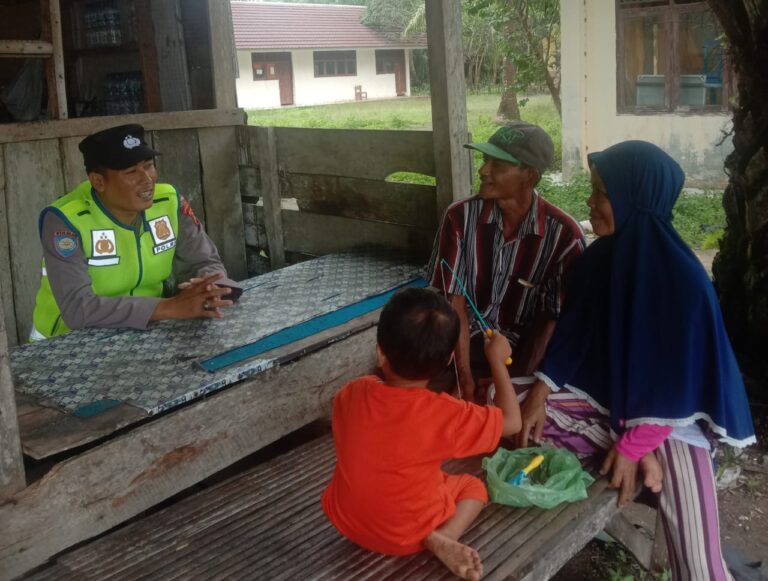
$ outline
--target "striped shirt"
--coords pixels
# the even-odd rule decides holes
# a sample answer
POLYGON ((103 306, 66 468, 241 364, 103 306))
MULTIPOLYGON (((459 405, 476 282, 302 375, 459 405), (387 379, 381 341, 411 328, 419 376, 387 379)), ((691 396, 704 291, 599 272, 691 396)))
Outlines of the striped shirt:
MULTIPOLYGON (((573 218, 535 193, 531 208, 522 221, 514 239, 504 240, 502 212, 494 201, 474 197, 454 203, 447 210, 433 250, 429 268, 432 286, 449 294, 462 294, 459 282, 464 284, 468 294, 490 326, 499 329, 515 347, 536 317, 558 318, 564 296, 564 279, 572 263, 585 249, 585 241, 580 226, 573 218), (442 265, 442 259, 447 262, 451 270, 442 265)), ((483 331, 476 317, 471 317, 471 335, 483 331)))

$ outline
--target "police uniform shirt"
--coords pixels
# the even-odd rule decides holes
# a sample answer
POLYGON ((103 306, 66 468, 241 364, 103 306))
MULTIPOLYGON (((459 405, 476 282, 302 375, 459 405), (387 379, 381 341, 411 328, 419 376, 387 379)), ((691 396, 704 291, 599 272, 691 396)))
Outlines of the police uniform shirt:
MULTIPOLYGON (((97 327, 147 329, 151 316, 161 299, 154 297, 105 297, 96 295, 93 291, 81 239, 74 251, 61 252, 56 244, 57 234, 72 229, 54 212, 46 212, 43 219, 41 234, 44 260, 52 291, 64 320, 70 328, 97 327)), ((218 285, 233 288, 233 294, 224 298, 236 298, 242 293, 240 285, 226 277, 226 272, 216 248, 192 212, 188 211, 179 214, 179 230, 173 266, 173 271, 177 281, 182 282, 205 274, 223 273, 225 277, 217 281, 218 285)), ((140 213, 133 227, 140 228, 143 219, 140 213)), ((188 206, 188 202, 182 198, 181 203, 188 206)))

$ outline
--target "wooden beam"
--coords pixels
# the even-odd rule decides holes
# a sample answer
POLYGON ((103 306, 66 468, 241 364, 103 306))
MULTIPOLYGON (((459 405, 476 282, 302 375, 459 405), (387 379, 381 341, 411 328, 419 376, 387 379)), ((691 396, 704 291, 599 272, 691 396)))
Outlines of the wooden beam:
POLYGON ((50 117, 54 119, 68 119, 68 110, 65 79, 62 32, 60 0, 47 0, 49 7, 49 16, 51 41, 53 49, 52 59, 47 63, 50 71, 48 75, 49 81, 48 87, 49 95, 49 103, 55 103, 56 112, 50 111, 50 117))
POLYGON ((235 280, 241 280, 247 277, 247 267, 245 250, 244 229, 238 171, 239 149, 238 130, 232 126, 219 128, 200 128, 198 132, 204 203, 206 219, 206 231, 217 247, 229 277, 235 280))
POLYGON ((275 131, 273 127, 259 127, 253 132, 249 131, 250 137, 249 144, 252 149, 256 141, 258 149, 254 152, 251 148, 252 155, 259 160, 258 164, 261 180, 261 196, 264 207, 264 219, 269 251, 270 262, 273 269, 279 268, 285 265, 285 259, 281 205, 280 179, 275 131))
POLYGON ((16 323, 15 306, 13 300, 13 290, 10 245, 9 218, 6 203, 6 196, 4 146, 0 145, 0 296, 5 297, 3 312, 5 320, 5 333, 8 346, 18 346, 18 336, 16 330, 16 323))
POLYGON ((25 487, 25 475, 20 440, 13 386, 13 382, 10 370, 8 348, 3 310, 3 298, 0 294, 0 504, 25 487))
POLYGON ((27 342, 31 328, 35 297, 40 285, 42 258, 42 252, 37 224, 40 211, 58 197, 66 193, 60 157, 59 143, 55 138, 33 142, 13 143, 4 145, 4 153, 6 177, 6 201, 9 220, 8 224, 13 292, 18 338, 21 343, 27 342))
POLYGON ((401 249, 414 259, 428 260, 434 239, 434 230, 419 229, 400 225, 352 219, 334 216, 313 214, 309 212, 283 211, 282 215, 285 245, 286 250, 315 256, 367 246, 379 246, 395 249, 401 249))
MULTIPOLYGON (((2 530, 0 537, 0 579, 15 578, 66 548, 105 531, 179 492, 298 428, 327 414, 335 391, 348 381, 374 369, 375 326, 334 343, 289 365, 272 369, 252 379, 143 425, 87 452, 58 464, 42 479, 21 491, 0 507, 2 530)), ((376 319, 378 311, 367 316, 376 319)))
POLYGON ((615 540, 622 544, 637 560, 644 568, 650 570, 653 544, 652 540, 648 538, 629 521, 621 512, 615 514, 605 527, 605 532, 612 536, 615 540))
POLYGON ((161 111, 183 111, 191 109, 191 97, 187 61, 179 0, 151 0, 151 11, 148 15, 154 26, 154 40, 157 77, 163 81, 159 84, 161 107, 161 111))
POLYGON ((220 0, 207 0, 209 16, 211 52, 211 61, 213 80, 214 102, 216 108, 229 108, 237 106, 237 101, 235 81, 235 46, 230 3, 220 0))
POLYGON ((53 55, 53 47, 52 43, 39 40, 2 40, 0 43, 0 57, 11 58, 46 58, 53 55))
POLYGON ((160 88, 160 81, 154 23, 152 17, 151 0, 136 0, 136 31, 140 57, 146 109, 149 113, 155 113, 163 110, 160 88))
POLYGON ((358 130, 303 128, 275 128, 280 159, 281 169, 290 173, 313 174, 354 177, 366 179, 384 179, 393 173, 402 172, 413 172, 435 177, 436 172, 432 132, 420 130, 358 130), (318 155, 318 152, 333 152, 333 155, 318 155))
POLYGON ((46 121, 4 124, 0 133, 0 144, 68 137, 83 137, 98 131, 122 124, 135 123, 141 124, 149 131, 175 129, 214 127, 223 127, 245 125, 246 121, 244 110, 238 109, 220 109, 218 110, 201 110, 165 113, 153 113, 104 117, 94 117, 56 121, 46 121))
POLYGON ((438 220, 442 219, 443 214, 450 204, 471 194, 471 154, 463 147, 468 137, 462 37, 461 10, 460 0, 426 0, 426 16, 434 146, 434 154, 437 183, 437 204, 438 220))

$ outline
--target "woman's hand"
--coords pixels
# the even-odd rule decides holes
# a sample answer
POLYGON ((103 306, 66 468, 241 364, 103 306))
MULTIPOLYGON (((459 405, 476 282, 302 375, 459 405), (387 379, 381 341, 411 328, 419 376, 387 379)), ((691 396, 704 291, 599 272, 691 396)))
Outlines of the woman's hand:
POLYGON ((546 409, 545 405, 547 397, 551 393, 550 389, 543 381, 539 380, 530 390, 522 406, 521 412, 522 420, 522 428, 517 437, 517 444, 519 448, 523 448, 528 447, 529 442, 529 438, 538 446, 541 442, 546 420, 546 409))
POLYGON ((600 470, 600 474, 604 476, 611 472, 610 482, 610 486, 619 490, 618 501, 618 506, 622 508, 625 504, 633 499, 637 483, 637 462, 630 460, 618 452, 615 444, 608 453, 604 461, 600 470))
POLYGON ((648 453, 638 462, 633 461, 620 454, 614 444, 603 463, 600 474, 605 475, 611 472, 610 487, 619 489, 618 507, 622 507, 629 501, 633 500, 634 494, 637 484, 637 473, 639 467, 643 477, 643 484, 653 492, 657 493, 661 491, 663 475, 662 469, 653 452, 648 453))

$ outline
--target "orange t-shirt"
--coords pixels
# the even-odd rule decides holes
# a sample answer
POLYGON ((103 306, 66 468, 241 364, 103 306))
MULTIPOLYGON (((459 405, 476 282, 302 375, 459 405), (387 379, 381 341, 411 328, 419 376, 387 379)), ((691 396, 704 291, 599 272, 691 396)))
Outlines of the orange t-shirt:
POLYGON ((351 382, 336 395, 333 406, 333 430, 337 461, 332 479, 322 498, 323 510, 339 532, 354 542, 370 550, 389 554, 404 555, 422 550, 425 537, 455 513, 455 501, 445 482, 441 466, 444 461, 492 451, 498 445, 502 430, 502 412, 498 407, 481 406, 419 388, 400 388, 387 386, 377 376, 366 376, 351 382))

